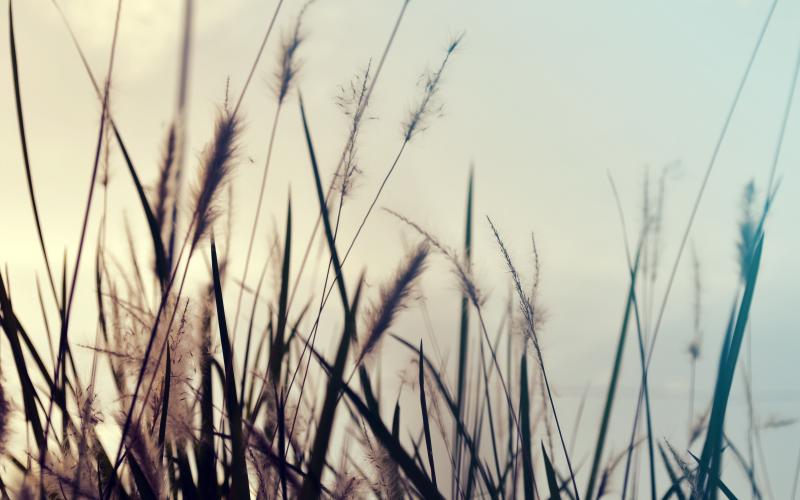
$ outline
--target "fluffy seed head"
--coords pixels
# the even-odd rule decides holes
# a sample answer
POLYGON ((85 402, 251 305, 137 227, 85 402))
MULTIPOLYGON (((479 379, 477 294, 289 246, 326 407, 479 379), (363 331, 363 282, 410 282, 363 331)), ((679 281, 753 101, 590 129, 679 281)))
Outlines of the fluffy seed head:
POLYGON ((238 140, 241 129, 240 120, 237 115, 225 109, 218 114, 213 139, 206 147, 202 154, 199 181, 195 190, 193 212, 195 219, 195 228, 192 242, 193 248, 205 236, 220 214, 218 202, 222 186, 229 180, 238 154, 238 140))
POLYGON ((274 76, 275 80, 274 86, 277 99, 279 104, 283 102, 291 89, 291 85, 296 77, 300 67, 300 62, 297 55, 300 46, 304 40, 304 36, 302 30, 302 20, 308 8, 314 0, 309 0, 303 7, 297 17, 293 29, 285 35, 281 41, 279 55, 279 66, 274 76))
POLYGON ((448 45, 444 57, 439 66, 435 71, 426 71, 421 77, 422 86, 423 88, 422 95, 417 105, 412 109, 403 125, 403 134, 405 142, 410 142, 417 133, 427 129, 429 119, 433 116, 441 114, 443 106, 437 102, 443 73, 452 55, 460 45, 463 35, 463 33, 453 39, 448 45))
POLYGON ((391 326, 398 313, 406 307, 406 303, 415 283, 424 269, 425 261, 429 252, 429 245, 425 241, 410 253, 403 264, 399 267, 391 281, 380 288, 380 299, 377 305, 370 310, 367 317, 367 335, 357 359, 356 365, 360 364, 368 354, 374 351, 385 333, 391 326))

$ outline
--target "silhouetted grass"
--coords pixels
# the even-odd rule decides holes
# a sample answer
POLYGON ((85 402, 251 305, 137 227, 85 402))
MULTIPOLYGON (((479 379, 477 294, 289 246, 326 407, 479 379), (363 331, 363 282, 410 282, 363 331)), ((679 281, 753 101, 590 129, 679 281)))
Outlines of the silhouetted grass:
MULTIPOLYGON (((60 12, 101 106, 89 186, 75 256, 64 259, 58 284, 47 251, 24 118, 20 55, 9 2, 11 70, 22 160, 35 228, 54 302, 46 301, 36 280, 42 331, 23 328, 36 320, 18 318, 8 268, 0 276, 0 320, 18 385, 0 385, 0 493, 5 498, 363 498, 424 498, 465 497, 592 500, 615 493, 614 482, 622 476, 621 497, 638 496, 639 446, 647 442, 650 497, 712 500, 721 494, 733 499, 722 460, 733 455, 756 497, 764 490, 751 446, 744 455, 726 432, 726 417, 760 271, 766 220, 778 186, 775 170, 794 93, 789 93, 761 214, 752 213, 757 192, 751 185, 737 243, 740 283, 723 340, 708 420, 691 429, 686 447, 674 447, 656 433, 661 415, 651 412, 649 366, 678 265, 722 143, 774 10, 771 6, 708 163, 655 318, 651 317, 662 235, 663 178, 655 217, 647 216, 633 257, 618 191, 612 186, 622 221, 629 283, 604 403, 596 431, 577 433, 586 397, 580 404, 569 448, 556 406, 558 380, 551 380, 540 330, 539 255, 533 240, 534 281, 529 292, 493 222, 487 218, 500 257, 509 276, 510 293, 503 318, 493 325, 486 310, 490 295, 477 284, 474 225, 476 182, 471 167, 467 179, 463 247, 459 252, 415 222, 387 208, 419 238, 367 307, 366 271, 344 267, 407 148, 431 125, 441 107, 445 70, 454 62, 463 34, 449 41, 436 68, 423 74, 420 95, 401 126, 402 134, 364 213, 351 221, 342 207, 353 194, 359 167, 357 150, 371 97, 410 2, 404 0, 374 72, 370 61, 338 103, 348 117, 342 152, 330 173, 322 168, 314 146, 313 114, 296 91, 305 3, 280 47, 274 87, 274 109, 259 190, 241 274, 226 288, 226 276, 237 273, 240 263, 229 261, 232 194, 229 183, 239 160, 244 98, 284 2, 278 1, 235 103, 220 107, 212 136, 197 161, 195 189, 184 195, 187 89, 191 53, 193 1, 186 0, 182 25, 177 101, 150 200, 112 114, 110 86, 120 14, 118 6, 105 80, 97 81, 64 14, 60 12), (150 235, 142 244, 126 225, 127 261, 109 252, 105 205, 97 243, 91 302, 97 304, 95 345, 80 345, 70 338, 70 320, 88 236, 98 175, 104 156, 113 145, 120 150, 150 235), (315 199, 287 200, 284 237, 275 234, 269 256, 255 251, 268 176, 282 111, 296 96, 315 199), (437 255, 443 257, 458 285, 459 310, 445 333, 430 331, 423 350, 422 334, 399 321, 424 291, 423 275, 437 255), (614 429, 629 329, 636 328, 640 388, 632 426, 614 429), (324 240, 324 281, 292 308, 320 224, 324 240), (414 376, 393 394, 383 386, 386 354, 409 365, 414 376), (318 220, 307 240, 298 239, 293 227, 293 204, 318 220), (207 258, 203 286, 195 290, 187 278, 197 255, 207 258), (80 347, 93 355, 89 382, 80 379, 84 368, 73 354, 80 347), (438 348, 444 334, 455 338, 455 357, 449 365, 438 348), (236 293, 231 330, 225 306, 226 293, 236 293), (619 432, 627 444, 609 454, 611 435, 619 432), (656 449, 669 483, 656 482, 656 449), (42 356, 33 340, 45 335, 51 354, 42 356), (113 384, 102 384, 101 357, 106 358, 113 384), (240 314, 247 325, 245 341, 235 342, 240 314), (419 408, 401 397, 403 390, 418 391, 419 408), (139 265, 140 245, 148 250, 152 265, 139 265), (688 451, 694 441, 704 439, 699 458, 688 451), (120 430, 112 436, 102 435, 101 421, 120 430), (248 277, 251 265, 262 267, 256 284, 248 277), (351 239, 342 247, 343 226, 352 225, 351 239), (341 303, 325 310, 334 287, 341 303), (333 327, 321 321, 324 311, 334 317, 333 327), (214 230, 227 236, 218 248, 214 230), (96 406, 101 392, 110 405, 96 406), (274 273, 276 288, 264 286, 274 273), (331 349, 317 347, 318 335, 331 349), (582 497, 577 482, 587 480, 582 497), (529 357, 539 368, 528 371, 529 357)), ((699 265, 695 265, 696 296, 690 390, 690 419, 694 418, 695 365, 699 358, 699 265)))

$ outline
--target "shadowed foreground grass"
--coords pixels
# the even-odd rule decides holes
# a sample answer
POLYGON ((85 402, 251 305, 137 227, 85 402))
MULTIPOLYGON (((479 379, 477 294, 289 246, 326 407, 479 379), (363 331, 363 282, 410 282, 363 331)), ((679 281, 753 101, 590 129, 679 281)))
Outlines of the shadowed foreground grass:
MULTIPOLYGON (((472 244, 474 220, 472 174, 467 180, 463 249, 454 249, 402 214, 388 211, 418 237, 372 303, 365 299, 363 271, 347 259, 408 146, 437 117, 444 75, 458 51, 461 35, 451 40, 435 68, 423 75, 419 99, 409 113, 392 160, 349 242, 339 236, 343 207, 359 174, 358 147, 372 96, 409 3, 403 0, 380 57, 343 88, 337 102, 349 119, 346 141, 333 172, 321 172, 314 146, 314 110, 305 108, 296 81, 304 32, 302 18, 313 2, 304 5, 281 43, 274 83, 275 107, 255 214, 241 214, 252 225, 242 276, 232 276, 228 255, 232 196, 230 178, 240 159, 243 100, 283 6, 279 0, 239 96, 221 103, 213 132, 195 166, 188 165, 184 130, 188 60, 190 56, 192 1, 187 0, 176 114, 165 141, 158 176, 148 194, 109 107, 120 6, 106 72, 102 79, 93 74, 74 35, 72 39, 101 103, 96 147, 77 253, 58 276, 47 253, 27 141, 20 66, 25 52, 16 46, 11 2, 9 8, 11 65, 22 159, 47 281, 39 296, 46 332, 25 330, 34 320, 16 315, 8 272, 0 277, 0 323, 12 357, 2 365, 6 379, 0 387, 0 433, 4 446, 1 491, 5 498, 352 498, 363 497, 595 499, 606 496, 694 499, 735 498, 722 475, 724 460, 738 463, 758 499, 763 495, 752 451, 744 455, 725 433, 726 412, 745 337, 765 240, 764 227, 778 185, 774 172, 783 137, 782 128, 762 209, 755 210, 755 187, 747 187, 738 243, 740 277, 720 351, 715 386, 707 414, 691 427, 689 442, 660 440, 652 431, 659 418, 650 411, 648 370, 669 294, 717 155, 773 11, 764 22, 709 162, 662 297, 654 299, 652 285, 659 256, 664 174, 653 198, 646 180, 644 224, 631 246, 622 209, 620 215, 628 253, 629 287, 620 304, 623 311, 603 409, 590 456, 572 456, 574 430, 564 427, 539 341, 538 254, 532 239, 535 270, 530 280, 520 275, 501 237, 502 220, 486 219, 511 278, 508 308, 499 325, 487 325, 484 314, 485 296, 473 277, 472 244), (283 234, 276 234, 270 256, 252 252, 281 115, 298 112, 302 120, 308 176, 314 181, 315 198, 300 201, 319 210, 313 233, 302 239, 293 234, 292 199, 287 199, 283 234), (418 293, 419 280, 438 255, 459 283, 461 305, 451 331, 459 331, 455 371, 445 374, 446 363, 411 332, 396 336, 392 326, 418 293), (124 265, 106 249, 107 149, 119 148, 148 228, 146 244, 128 234, 131 253, 124 265), (639 354, 641 383, 629 444, 620 454, 606 451, 624 353, 632 348, 639 354), (97 333, 88 380, 76 363, 77 344, 71 338, 70 320, 77 287, 78 273, 93 266, 97 333), (386 344, 412 361, 414 406, 388 399, 375 383, 379 351, 386 344), (295 296, 315 240, 325 245, 327 268, 318 297, 295 296), (194 291, 186 284, 192 262, 207 261, 206 285, 194 291), (331 331, 320 323, 323 310, 336 312, 340 325, 331 331), (116 423, 119 433, 111 439, 98 435, 100 421, 116 423), (38 352, 31 338, 47 335, 51 352, 38 352), (268 271, 278 277, 275 293, 263 289, 268 271), (88 227, 92 211, 102 211, 101 228, 88 227), (117 407, 97 408, 99 391, 105 399, 117 407), (144 265, 135 256, 146 249, 152 260, 144 265), (97 380, 107 369, 113 376, 110 385, 97 380), (697 457, 688 451, 694 442, 702 443, 697 457), (10 446, 9 432, 22 447, 10 446)), ((701 344, 699 336, 692 345, 692 374, 701 344)), ((687 396, 694 408, 694 375, 687 396)))

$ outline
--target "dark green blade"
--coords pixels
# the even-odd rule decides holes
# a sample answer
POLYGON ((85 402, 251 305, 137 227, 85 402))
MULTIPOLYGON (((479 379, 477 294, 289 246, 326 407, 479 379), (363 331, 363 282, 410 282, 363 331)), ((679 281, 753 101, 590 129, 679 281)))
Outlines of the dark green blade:
POLYGON ((215 244, 212 237, 211 250, 212 270, 216 308, 225 372, 224 384, 230 431, 231 435, 231 470, 232 478, 230 498, 241 499, 249 498, 249 484, 246 466, 245 449, 243 441, 241 408, 238 404, 232 350, 228 334, 215 244))

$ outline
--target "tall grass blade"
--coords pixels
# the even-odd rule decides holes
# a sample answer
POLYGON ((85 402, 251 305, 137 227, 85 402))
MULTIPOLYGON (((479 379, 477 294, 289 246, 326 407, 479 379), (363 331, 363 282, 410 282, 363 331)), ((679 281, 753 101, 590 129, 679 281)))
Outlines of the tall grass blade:
MULTIPOLYGON (((114 469, 111 464, 110 460, 104 449, 100 446, 98 450, 94 455, 97 465, 98 482, 99 482, 98 488, 100 495, 107 488, 109 484, 118 484, 119 480, 114 469)), ((117 491, 118 498, 124 500, 128 500, 129 497, 125 491, 120 487, 117 491)))
POLYGON ((313 146, 302 98, 298 91, 300 111, 311 164, 314 177, 316 190, 326 237, 331 257, 331 262, 333 266, 345 316, 349 313, 349 304, 341 264, 336 247, 333 232, 330 221, 326 198, 323 192, 321 180, 315 152, 313 146))
MULTIPOLYGON (((671 483, 670 492, 673 492, 676 497, 680 500, 687 500, 680 485, 683 478, 678 477, 672 467, 665 451, 664 451, 663 447, 659 442, 658 449, 666 471, 671 483)), ((665 499, 669 497, 665 495, 665 499)), ((669 493, 670 496, 672 493, 669 493)))
MULTIPOLYGON (((461 296, 458 359, 457 385, 456 400, 459 418, 463 418, 463 405, 465 386, 465 375, 467 366, 469 319, 469 299, 465 291, 461 296)), ((468 271, 471 267, 472 235, 473 180, 474 171, 471 169, 469 173, 466 213, 464 254, 465 266, 468 271)), ((461 464, 461 441, 458 432, 454 432, 455 452, 456 459, 454 482, 459 482, 461 464)))
POLYGON ((21 98, 19 73, 17 55, 13 18, 12 1, 9 1, 8 15, 9 19, 9 34, 13 82, 15 95, 16 111, 28 191, 32 206, 33 214, 39 241, 45 264, 49 284, 57 307, 60 307, 50 264, 44 241, 43 232, 34 190, 30 161, 26 136, 21 98))
POLYGON ((600 468, 600 464, 607 435, 610 418, 616 392, 622 361, 623 352, 633 305, 640 256, 640 252, 637 252, 631 274, 631 280, 625 309, 613 366, 600 426, 598 432, 597 442, 593 457, 589 481, 585 496, 586 500, 592 500, 600 468))
POLYGON ((731 103, 720 131, 692 207, 691 212, 682 236, 678 251, 669 276, 663 298, 661 302, 650 342, 647 365, 649 366, 654 350, 656 340, 660 331, 660 327, 665 313, 668 300, 680 262, 691 232, 692 227, 709 180, 739 101, 754 64, 778 2, 777 0, 773 0, 770 5, 750 54, 747 64, 741 76, 733 99, 731 103))
POLYGON ((360 297, 362 279, 357 287, 352 305, 347 312, 344 331, 341 338, 333 366, 329 374, 329 381, 322 409, 318 421, 317 428, 311 453, 308 473, 300 491, 300 498, 315 498, 320 495, 322 474, 328 449, 335 416, 336 406, 339 400, 339 395, 344 385, 343 377, 348 351, 355 333, 356 323, 355 315, 360 297))
POLYGON ((550 500, 561 500, 559 484, 554 469, 545 449, 543 442, 541 446, 543 455, 546 474, 548 482, 548 486, 550 493, 550 500))
POLYGON ((232 454, 231 471, 232 477, 230 498, 239 499, 249 498, 249 484, 245 458, 245 447, 243 441, 241 408, 238 403, 233 362, 233 354, 229 339, 224 307, 216 248, 212 237, 211 248, 212 272, 218 324, 225 371, 224 383, 226 400, 231 438, 232 454))
MULTIPOLYGON (((728 500, 738 500, 737 496, 730 489, 717 475, 716 478, 716 484, 715 488, 722 492, 728 500)), ((711 473, 704 467, 699 458, 690 452, 689 453, 691 457, 698 463, 698 467, 702 473, 711 473)))
POLYGON ((285 401, 282 395, 281 396, 276 389, 275 395, 277 410, 278 436, 278 447, 279 451, 278 458, 278 470, 283 498, 288 498, 287 489, 287 479, 286 454, 284 451, 286 448, 286 434, 285 401))
POLYGON ((199 441, 196 450, 196 460, 198 472, 198 489, 212 496, 216 494, 218 486, 216 460, 214 449, 213 394, 212 363, 213 359, 211 353, 210 336, 211 322, 210 313, 206 313, 202 327, 204 342, 201 346, 200 366, 201 376, 199 403, 201 424, 199 441))
MULTIPOLYGON (((520 308, 524 319, 525 331, 528 340, 534 348, 540 370, 541 378, 544 388, 543 393, 547 398, 569 473, 576 499, 580 498, 573 469, 562 430, 544 363, 544 359, 538 338, 536 325, 537 321, 535 315, 534 302, 524 292, 519 274, 514 266, 508 251, 491 219, 487 216, 488 222, 505 261, 517 294, 520 308)), ((497 363, 494 350, 489 343, 491 353, 495 364, 497 363)), ((501 382, 503 382, 502 374, 497 364, 501 382)), ((507 396, 508 393, 504 383, 504 389, 507 396)), ((537 251, 534 244, 534 253, 537 251)))
POLYGON ((278 315, 277 327, 270 352, 270 358, 269 363, 273 379, 276 383, 280 378, 281 365, 284 354, 285 346, 285 333, 287 321, 287 310, 288 290, 290 282, 290 268, 292 224, 291 197, 288 203, 286 224, 285 241, 281 274, 281 282, 279 294, 278 315))
POLYGON ((171 355, 170 350, 168 347, 166 355, 165 373, 162 394, 162 404, 159 427, 158 440, 159 449, 163 450, 167 426, 167 419, 169 407, 169 403, 171 379, 172 370, 171 369, 171 355))
POLYGON ((764 240, 763 232, 760 236, 750 258, 749 273, 745 283, 745 287, 739 307, 735 324, 730 336, 730 341, 726 340, 723 350, 724 356, 720 364, 720 370, 714 393, 714 397, 706 440, 700 460, 700 471, 698 479, 698 484, 708 497, 716 498, 721 466, 721 456, 724 433, 724 422, 735 370, 738 363, 738 358, 745 332, 756 284, 764 240))
POLYGON ((8 339, 19 378, 22 392, 25 417, 30 424, 36 442, 40 450, 46 450, 45 434, 35 402, 36 396, 35 389, 29 375, 19 338, 19 331, 18 322, 11 303, 10 294, 0 273, 0 310, 2 314, 0 321, 8 339))
MULTIPOLYGON (((250 365, 249 363, 252 343, 251 343, 254 326, 254 322, 256 315, 256 307, 258 306, 261 290, 268 265, 267 261, 264 266, 254 293, 254 298, 250 315, 247 333, 245 356, 242 368, 240 394, 240 404, 242 407, 249 406, 252 391, 255 380, 250 383, 250 391, 246 400, 245 392, 247 385, 247 375, 250 365)), ((262 350, 261 345, 265 338, 263 334, 256 353, 253 366, 258 366, 262 350)))
POLYGON ((525 354, 521 355, 520 382, 520 401, 519 406, 520 422, 522 438, 522 454, 523 486, 524 496, 525 500, 534 500, 538 497, 533 467, 531 431, 529 392, 528 379, 527 358, 525 354))
MULTIPOLYGON (((167 263, 167 257, 160 233, 160 229, 152 210, 144 189, 125 143, 115 122, 109 113, 108 118, 113 134, 132 179, 141 206, 144 212, 154 247, 155 267, 160 282, 163 287, 169 279, 170 267, 167 263)), ((73 30, 66 17, 58 4, 54 2, 60 16, 65 24, 78 55, 98 97, 102 102, 104 98, 99 85, 92 71, 85 54, 77 39, 73 30)))
POLYGON ((400 412, 399 396, 396 402, 393 415, 392 426, 392 434, 393 438, 399 442, 400 438, 400 412))
MULTIPOLYGON (((354 391, 342 382, 342 390, 344 394, 392 459, 400 468, 408 479, 418 491, 423 498, 430 499, 440 499, 444 498, 427 476, 416 464, 413 458, 404 450, 402 446, 392 435, 391 431, 386 428, 379 415, 368 407, 354 391)), ((333 372, 333 368, 313 348, 311 351, 318 361, 329 374, 333 372)), ((416 352, 414 346, 406 343, 405 345, 416 352)), ((451 399, 449 403, 453 409, 454 405, 451 399)), ((469 445, 473 442, 465 440, 469 445)), ((426 365, 430 366, 426 359, 426 365)), ((441 382, 440 378, 437 383, 441 382)))
POLYGON ((171 271, 167 261, 167 256, 161 235, 161 231, 148 201, 145 191, 126 146, 115 123, 111 119, 110 123, 114 136, 129 172, 147 223, 154 249, 155 267, 157 276, 163 290, 170 278, 171 271))
POLYGON ((158 497, 150 484, 146 476, 133 454, 128 454, 127 458, 133 477, 139 497, 143 500, 158 500, 158 497))
MULTIPOLYGON (((422 359, 436 386, 446 403, 447 408, 453 418, 453 424, 461 435, 462 440, 470 452, 472 462, 474 462, 488 492, 496 491, 496 488, 483 465, 478 461, 479 451, 476 441, 468 431, 464 421, 456 417, 457 413, 457 407, 454 398, 450 393, 441 375, 427 357, 422 356, 422 359)), ((418 348, 404 339, 391 333, 392 338, 413 352, 417 356, 421 356, 418 348)))
POLYGON ((422 421, 425 440, 431 477, 434 487, 438 488, 437 484, 435 466, 429 420, 427 403, 425 391, 424 374, 424 364, 423 359, 424 357, 422 341, 420 341, 419 356, 419 376, 418 380, 420 393, 420 400, 422 421))

